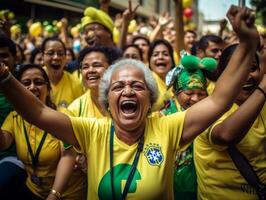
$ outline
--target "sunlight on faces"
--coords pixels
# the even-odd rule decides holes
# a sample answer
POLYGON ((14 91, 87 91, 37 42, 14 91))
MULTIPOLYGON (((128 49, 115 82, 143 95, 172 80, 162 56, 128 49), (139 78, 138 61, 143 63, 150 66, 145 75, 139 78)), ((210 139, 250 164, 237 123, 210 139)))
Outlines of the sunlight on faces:
POLYGON ((103 25, 96 23, 92 23, 85 26, 83 31, 82 34, 83 39, 86 41, 89 46, 94 46, 98 44, 104 45, 108 44, 112 36, 111 37, 111 32, 110 34, 103 25))
POLYGON ((158 44, 153 50, 150 60, 150 66, 151 70, 155 72, 163 81, 170 70, 171 68, 171 56, 169 52, 167 47, 163 44, 158 44))
POLYGON ((138 69, 133 66, 127 65, 129 66, 124 66, 115 70, 111 78, 110 88, 108 94, 108 100, 111 114, 115 123, 120 127, 121 127, 125 130, 132 131, 137 129, 140 127, 145 125, 145 119, 148 113, 150 106, 151 102, 150 97, 150 93, 145 82, 144 75, 142 71, 138 69))
POLYGON ((65 51, 63 46, 59 41, 55 41, 51 40, 52 41, 48 41, 45 46, 43 58, 44 65, 50 70, 51 69, 61 72, 63 72, 64 67, 66 63, 66 56, 65 51))
POLYGON ((179 103, 185 110, 187 109, 196 103, 203 99, 207 97, 208 95, 206 91, 207 90, 199 89, 194 89, 190 90, 187 90, 181 91, 175 95, 179 103))
POLYGON ((187 51, 191 49, 193 45, 196 41, 196 36, 195 34, 190 32, 186 32, 184 36, 184 42, 185 48, 187 51))
POLYGON ((216 59, 217 62, 219 62, 222 52, 224 46, 223 43, 217 43, 209 41, 208 43, 208 47, 205 49, 204 53, 204 57, 211 57, 215 59, 216 59))
POLYGON ((135 40, 134 43, 136 45, 142 50, 143 54, 144 63, 145 62, 147 62, 149 47, 149 45, 146 40, 142 39, 143 38, 139 38, 135 40))
POLYGON ((141 57, 139 53, 138 49, 137 49, 133 47, 130 47, 128 48, 124 51, 123 56, 125 58, 130 58, 132 59, 141 60, 141 57))
POLYGON ((48 95, 48 88, 47 83, 44 78, 41 71, 38 69, 34 68, 30 68, 23 72, 20 81, 25 88, 30 91, 39 99, 44 103, 45 103, 46 98, 48 95))
POLYGON ((85 56, 82 62, 81 66, 81 70, 83 82, 86 88, 88 88, 98 93, 98 89, 100 81, 101 78, 103 74, 108 67, 109 65, 107 59, 103 53, 99 52, 91 52, 85 56))

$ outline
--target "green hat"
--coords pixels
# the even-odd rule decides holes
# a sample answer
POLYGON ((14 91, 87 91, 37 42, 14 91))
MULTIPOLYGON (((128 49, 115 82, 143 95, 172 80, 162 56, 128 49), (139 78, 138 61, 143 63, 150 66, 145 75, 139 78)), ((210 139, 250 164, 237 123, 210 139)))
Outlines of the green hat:
POLYGON ((112 20, 108 14, 103 11, 100 10, 93 7, 87 7, 84 12, 84 16, 81 20, 81 25, 83 29, 86 25, 93 23, 97 23, 102 25, 108 29, 112 34, 113 32, 114 24, 112 20))
POLYGON ((206 90, 207 84, 206 78, 205 77, 202 71, 202 69, 204 69, 208 71, 213 71, 217 67, 217 63, 215 59, 211 58, 207 58, 207 57, 201 60, 198 57, 190 55, 186 55, 188 56, 184 56, 181 60, 181 63, 183 67, 181 71, 177 74, 177 77, 175 77, 175 81, 173 83, 173 88, 175 92, 186 90, 201 89, 206 90))

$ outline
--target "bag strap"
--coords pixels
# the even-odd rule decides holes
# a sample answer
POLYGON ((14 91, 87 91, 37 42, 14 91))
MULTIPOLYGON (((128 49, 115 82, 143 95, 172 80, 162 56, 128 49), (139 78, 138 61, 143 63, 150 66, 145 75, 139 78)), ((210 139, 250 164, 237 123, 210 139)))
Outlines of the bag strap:
POLYGON ((230 146, 227 150, 233 161, 240 173, 245 179, 248 183, 250 185, 258 191, 259 190, 263 187, 263 185, 259 179, 257 175, 247 159, 246 158, 235 146, 230 146))

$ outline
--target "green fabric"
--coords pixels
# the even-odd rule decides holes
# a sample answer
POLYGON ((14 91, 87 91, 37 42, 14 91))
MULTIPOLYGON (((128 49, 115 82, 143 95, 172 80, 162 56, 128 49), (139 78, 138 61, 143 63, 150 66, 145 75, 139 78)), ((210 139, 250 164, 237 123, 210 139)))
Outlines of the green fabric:
POLYGON ((1 109, 0 116, 0 125, 1 127, 5 119, 9 113, 10 112, 13 110, 10 104, 2 93, 0 93, 0 111, 1 109))
MULTIPOLYGON (((191 144, 185 151, 181 152, 179 152, 175 160, 174 181, 173 185, 174 189, 174 196, 175 200, 196 200, 197 198, 197 180, 195 168, 193 158, 193 144, 191 144)), ((168 115, 172 114, 176 112, 181 112, 185 110, 180 106, 177 106, 174 99, 170 99, 165 105, 165 108, 160 112, 164 115, 168 115)))
POLYGON ((63 146, 65 150, 71 149, 70 148, 74 145, 70 145, 66 143, 63 143, 63 146))
MULTIPOLYGON (((7 116, 13 109, 11 105, 7 100, 5 97, 1 92, 0 95, 0 126, 1 127, 4 121, 7 116)), ((16 156, 16 148, 14 143, 11 147, 6 150, 0 151, 0 159, 7 156, 16 156)))
POLYGON ((192 144, 184 151, 179 153, 175 162, 175 166, 176 168, 174 172, 174 192, 175 200, 183 199, 192 200, 196 200, 197 184, 197 179, 193 158, 193 144, 192 144))
POLYGON ((192 90, 195 89, 206 89, 206 79, 201 70, 197 70, 192 72, 190 72, 186 69, 184 67, 178 76, 178 78, 176 78, 174 83, 173 85, 174 91, 192 90))

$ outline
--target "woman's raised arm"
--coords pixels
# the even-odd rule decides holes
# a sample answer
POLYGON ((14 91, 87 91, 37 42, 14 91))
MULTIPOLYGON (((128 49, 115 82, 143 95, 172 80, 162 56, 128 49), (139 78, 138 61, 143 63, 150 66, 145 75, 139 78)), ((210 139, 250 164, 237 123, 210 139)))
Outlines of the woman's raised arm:
POLYGON ((25 119, 30 123, 35 125, 44 130, 45 130, 56 137, 65 142, 72 145, 77 146, 78 144, 72 128, 71 122, 68 116, 52 109, 45 105, 40 101, 29 91, 22 86, 11 74, 8 70, 7 66, 0 62, 0 91, 2 91, 9 101, 14 107, 17 112, 25 119))
POLYGON ((182 138, 181 139, 181 143, 187 143, 193 140, 198 135, 214 122, 227 110, 231 107, 242 86, 246 80, 248 75, 252 60, 255 54, 259 39, 258 33, 254 25, 254 16, 249 8, 242 8, 235 6, 231 6, 227 14, 227 16, 234 30, 239 38, 240 42, 228 64, 225 70, 218 80, 214 91, 212 95, 192 106, 187 112, 184 125, 182 138))

